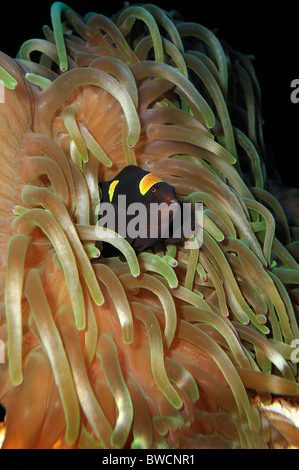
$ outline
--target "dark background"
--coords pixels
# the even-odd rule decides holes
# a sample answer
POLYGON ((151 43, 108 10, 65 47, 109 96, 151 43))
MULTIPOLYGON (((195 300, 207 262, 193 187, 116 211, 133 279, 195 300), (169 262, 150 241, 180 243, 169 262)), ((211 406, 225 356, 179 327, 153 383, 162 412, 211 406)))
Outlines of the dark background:
MULTIPOLYGON (((292 104, 290 98, 291 91, 290 84, 293 79, 299 78, 298 56, 297 47, 299 40, 298 22, 299 2, 265 2, 260 1, 242 2, 225 1, 220 2, 188 0, 180 1, 157 0, 152 2, 165 9, 175 9, 181 13, 186 21, 195 21, 211 29, 218 28, 218 36, 229 42, 233 48, 255 56, 255 66, 262 92, 262 110, 265 123, 264 128, 265 140, 271 151, 271 157, 276 163, 280 175, 285 185, 299 187, 298 181, 297 162, 299 158, 299 104, 292 104)), ((42 26, 50 23, 50 8, 52 0, 28 0, 16 4, 5 2, 1 7, 0 49, 14 58, 20 46, 25 40, 36 37, 43 37, 42 26)), ((122 1, 71 0, 66 3, 82 15, 89 11, 94 11, 109 16, 124 6, 122 1)))

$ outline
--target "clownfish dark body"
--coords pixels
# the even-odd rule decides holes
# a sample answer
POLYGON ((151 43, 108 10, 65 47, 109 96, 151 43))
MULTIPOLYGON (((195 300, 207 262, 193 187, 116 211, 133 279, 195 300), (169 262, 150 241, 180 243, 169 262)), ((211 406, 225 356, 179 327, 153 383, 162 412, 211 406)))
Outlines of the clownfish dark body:
POLYGON ((125 238, 132 246, 137 254, 149 248, 161 239, 171 240, 171 227, 175 214, 179 212, 180 207, 175 194, 174 188, 154 174, 144 170, 134 165, 129 165, 122 170, 110 181, 100 183, 101 201, 100 207, 108 209, 112 206, 113 210, 108 223, 106 219, 102 219, 103 216, 100 211, 100 217, 99 224, 113 229, 125 238), (156 210, 159 205, 160 209, 158 213, 156 210))

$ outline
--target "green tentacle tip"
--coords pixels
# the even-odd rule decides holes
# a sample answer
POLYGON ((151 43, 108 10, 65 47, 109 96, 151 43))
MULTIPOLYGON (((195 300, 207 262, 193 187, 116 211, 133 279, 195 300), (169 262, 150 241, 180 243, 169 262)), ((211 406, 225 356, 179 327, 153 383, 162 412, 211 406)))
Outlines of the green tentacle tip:
POLYGON ((59 66, 61 71, 64 72, 68 70, 68 62, 65 44, 64 40, 63 33, 61 18, 61 13, 71 10, 71 8, 65 4, 61 2, 55 2, 51 8, 51 16, 53 27, 54 36, 59 60, 59 66))
POLYGON ((0 85, 2 84, 7 88, 11 90, 15 90, 17 88, 18 84, 17 80, 11 75, 2 67, 0 65, 0 85))
POLYGON ((100 250, 96 247, 95 246, 94 244, 90 243, 86 243, 84 247, 86 252, 90 259, 96 259, 100 258, 101 254, 100 250))
POLYGON ((26 73, 25 76, 26 80, 31 83, 37 85, 43 90, 47 88, 52 83, 51 80, 33 73, 26 73))

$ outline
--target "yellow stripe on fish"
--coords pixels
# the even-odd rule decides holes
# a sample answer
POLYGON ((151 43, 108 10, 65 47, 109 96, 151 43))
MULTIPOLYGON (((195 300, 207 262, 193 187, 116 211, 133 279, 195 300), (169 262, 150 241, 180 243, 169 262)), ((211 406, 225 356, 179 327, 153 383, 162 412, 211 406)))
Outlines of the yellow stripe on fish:
POLYGON ((143 195, 145 195, 150 188, 155 184, 159 182, 163 182, 158 176, 152 173, 148 173, 142 178, 139 184, 140 193, 143 195))
POLYGON ((109 200, 111 203, 113 198, 114 192, 116 187, 119 182, 119 180, 115 180, 110 184, 108 192, 109 194, 109 200))

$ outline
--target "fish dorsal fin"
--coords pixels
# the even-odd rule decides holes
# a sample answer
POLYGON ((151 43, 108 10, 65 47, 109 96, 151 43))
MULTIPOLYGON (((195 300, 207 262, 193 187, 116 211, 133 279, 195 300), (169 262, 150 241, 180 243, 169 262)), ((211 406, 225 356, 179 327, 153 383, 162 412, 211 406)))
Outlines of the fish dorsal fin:
POLYGON ((133 174, 136 173, 140 174, 140 175, 144 173, 144 174, 148 172, 146 172, 139 167, 135 165, 129 165, 125 167, 114 177, 117 178, 119 180, 121 180, 123 178, 133 174))

